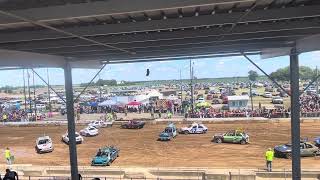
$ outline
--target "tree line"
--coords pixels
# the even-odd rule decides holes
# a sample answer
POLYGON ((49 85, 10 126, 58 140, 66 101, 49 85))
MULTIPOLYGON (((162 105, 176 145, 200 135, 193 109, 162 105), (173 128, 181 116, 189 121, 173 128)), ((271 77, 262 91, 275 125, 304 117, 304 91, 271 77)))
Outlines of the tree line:
MULTIPOLYGON (((289 66, 286 67, 277 69, 276 71, 271 73, 270 76, 271 77, 276 80, 279 81, 290 81, 290 70, 289 66)), ((309 67, 305 66, 300 66, 299 69, 299 75, 301 80, 311 80, 317 76, 317 69, 313 69, 309 67)), ((255 81, 259 75, 256 71, 251 70, 251 71, 248 72, 248 76, 251 81, 255 81)))

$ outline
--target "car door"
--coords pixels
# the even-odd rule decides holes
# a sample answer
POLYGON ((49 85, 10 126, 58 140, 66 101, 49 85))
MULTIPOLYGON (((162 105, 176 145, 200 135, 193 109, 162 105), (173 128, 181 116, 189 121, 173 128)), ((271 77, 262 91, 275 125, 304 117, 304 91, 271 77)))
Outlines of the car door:
POLYGON ((234 134, 233 132, 229 132, 225 134, 224 137, 224 142, 233 142, 234 134))
POLYGON ((303 157, 308 156, 308 152, 306 148, 306 145, 303 143, 301 143, 300 146, 300 156, 303 157))
POLYGON ((305 156, 313 156, 314 151, 314 147, 310 144, 306 143, 305 146, 304 152, 305 156))
POLYGON ((197 133, 201 133, 205 130, 204 129, 202 125, 198 125, 197 133))
POLYGON ((193 125, 195 126, 192 126, 191 131, 191 133, 197 133, 197 125, 193 125))

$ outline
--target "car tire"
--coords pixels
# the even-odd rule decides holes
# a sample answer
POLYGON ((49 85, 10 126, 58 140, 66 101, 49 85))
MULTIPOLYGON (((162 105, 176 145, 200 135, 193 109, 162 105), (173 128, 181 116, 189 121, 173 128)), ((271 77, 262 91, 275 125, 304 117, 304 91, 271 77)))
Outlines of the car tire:
POLYGON ((222 143, 222 139, 220 138, 216 139, 215 142, 219 144, 222 143))
POLYGON ((291 153, 287 153, 286 155, 285 153, 285 157, 288 159, 291 159, 292 158, 292 154, 291 153))
POLYGON ((111 165, 110 160, 106 165, 106 166, 110 166, 111 165))
POLYGON ((190 131, 186 130, 182 132, 185 134, 189 134, 189 132, 190 131))
POLYGON ((246 143, 246 141, 245 140, 241 140, 240 143, 241 145, 245 145, 246 143))

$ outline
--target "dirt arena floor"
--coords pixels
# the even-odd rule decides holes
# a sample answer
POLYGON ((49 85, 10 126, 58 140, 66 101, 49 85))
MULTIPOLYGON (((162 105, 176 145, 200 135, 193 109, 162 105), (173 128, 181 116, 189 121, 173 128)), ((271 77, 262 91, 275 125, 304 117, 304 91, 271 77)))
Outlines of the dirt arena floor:
MULTIPOLYGON (((95 154, 98 148, 107 145, 116 145, 121 149, 120 157, 111 165, 125 167, 133 166, 148 167, 199 167, 222 168, 264 168, 264 153, 267 148, 290 141, 290 126, 289 122, 272 123, 260 122, 230 122, 226 123, 219 123, 207 124, 209 130, 207 134, 197 135, 180 135, 172 141, 166 142, 160 142, 156 140, 160 132, 165 128, 166 124, 158 124, 154 125, 148 124, 142 129, 134 130, 120 129, 118 125, 111 128, 101 129, 99 136, 85 138, 84 143, 77 146, 78 156, 78 163, 85 166, 90 165, 91 159, 95 154), (210 142, 214 133, 224 132, 235 128, 245 128, 249 134, 251 143, 247 145, 231 144, 217 144, 210 142)), ((3 153, 5 147, 10 147, 14 153, 16 164, 53 165, 69 165, 68 146, 61 142, 61 135, 66 132, 66 126, 51 126, 49 127, 0 127, 0 147, 3 153), (37 154, 34 149, 35 141, 37 137, 44 134, 50 135, 54 142, 54 152, 47 154, 37 154)), ((320 123, 310 122, 301 123, 301 131, 302 137, 312 138, 316 136, 320 136, 320 123)), ((302 159, 302 168, 320 168, 320 158, 308 157, 302 159)), ((274 168, 290 168, 292 161, 285 159, 275 159, 274 164, 274 168)), ((5 163, 4 158, 0 158, 0 164, 5 163)), ((178 127, 185 126, 179 123, 178 127)), ((79 131, 82 127, 77 128, 79 131)))

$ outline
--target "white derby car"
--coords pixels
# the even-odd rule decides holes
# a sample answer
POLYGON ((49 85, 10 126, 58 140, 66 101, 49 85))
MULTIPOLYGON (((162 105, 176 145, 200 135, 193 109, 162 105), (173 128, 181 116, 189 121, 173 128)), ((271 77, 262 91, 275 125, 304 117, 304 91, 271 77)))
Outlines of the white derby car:
POLYGON ((192 124, 187 127, 182 127, 179 132, 179 133, 186 134, 203 134, 207 132, 208 130, 208 129, 205 125, 196 123, 194 123, 192 124))
POLYGON ((112 127, 113 123, 113 121, 105 121, 107 122, 100 120, 95 120, 97 121, 93 121, 87 125, 89 126, 97 128, 99 128, 112 127))
POLYGON ((53 149, 53 144, 51 138, 48 136, 43 136, 38 138, 37 137, 36 143, 36 147, 35 145, 36 152, 40 154, 41 153, 47 153, 52 152, 54 148, 53 149))
POLYGON ((99 133, 98 129, 92 126, 88 126, 90 127, 87 127, 83 129, 80 131, 80 135, 87 137, 94 136, 98 135, 99 133))
MULTIPOLYGON (((80 134, 76 132, 75 134, 76 138, 76 142, 77 144, 81 144, 82 143, 84 139, 83 138, 80 134)), ((62 134, 62 141, 66 143, 67 144, 69 144, 69 140, 68 133, 67 131, 63 136, 62 134)))

